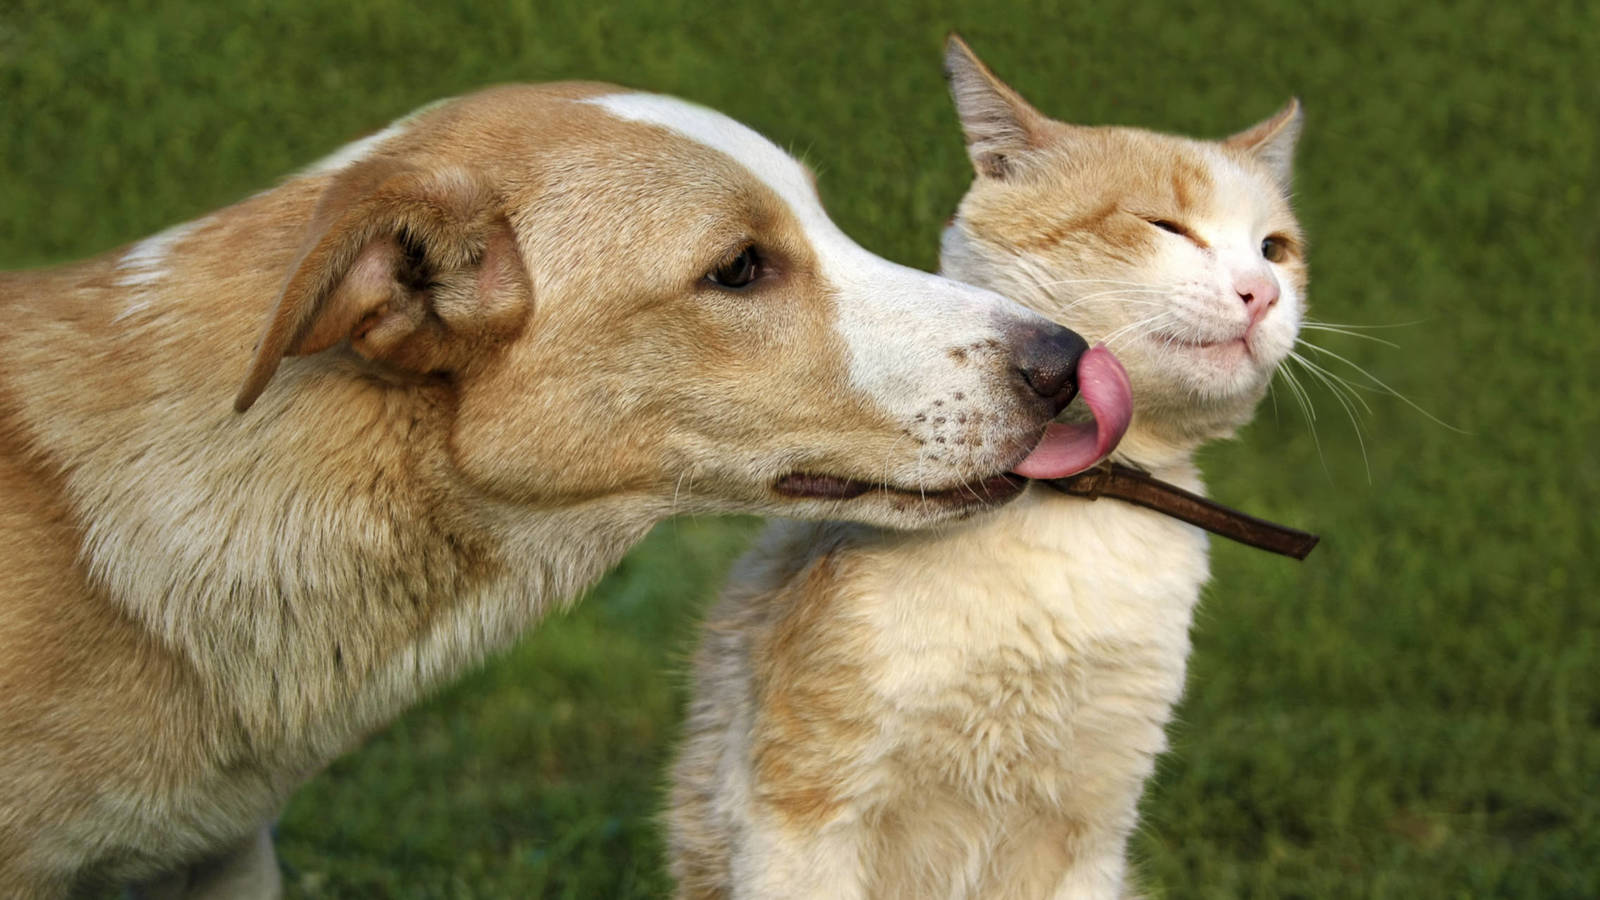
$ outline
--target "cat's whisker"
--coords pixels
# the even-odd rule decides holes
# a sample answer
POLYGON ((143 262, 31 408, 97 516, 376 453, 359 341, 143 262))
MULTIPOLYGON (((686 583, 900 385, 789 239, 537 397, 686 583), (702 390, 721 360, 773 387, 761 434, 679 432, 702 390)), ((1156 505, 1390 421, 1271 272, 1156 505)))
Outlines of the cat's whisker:
MULTIPOLYGON (((1346 396, 1353 402, 1361 407, 1363 411, 1369 415, 1373 414, 1372 408, 1356 390, 1365 386, 1354 384, 1331 370, 1312 361, 1299 353, 1290 350, 1289 356, 1309 371, 1313 371, 1321 376, 1321 380, 1337 393, 1346 396)), ((1303 344, 1303 341, 1296 341, 1303 344)))
POLYGON ((1163 352, 1170 351, 1173 345, 1178 339, 1176 332, 1169 332, 1166 340, 1163 345, 1163 352))
POLYGON ((1316 419, 1315 410, 1308 394, 1288 366, 1278 366, 1276 373, 1281 375, 1307 418, 1308 430, 1311 435, 1324 475, 1332 479, 1315 425, 1316 419))
MULTIPOLYGON (((1316 421, 1316 412, 1308 394, 1293 373, 1288 368, 1281 366, 1277 369, 1277 374, 1282 376, 1309 423, 1314 425, 1316 421)), ((1313 435, 1315 438, 1315 431, 1313 427, 1313 435)))
POLYGON ((1175 311, 1163 304, 1160 310, 1154 314, 1132 321, 1114 330, 1108 334, 1106 339, 1109 340, 1114 337, 1124 336, 1131 332, 1147 333, 1159 325, 1171 321, 1176 321, 1178 317, 1175 311))
POLYGON ((1106 288, 1106 290, 1091 291, 1078 300, 1090 296, 1105 296, 1122 294, 1127 295, 1134 293, 1170 293, 1166 288, 1148 287, 1133 287, 1131 284, 1124 287, 1106 288))
POLYGON ((1142 282, 1111 279, 1080 278, 1074 279, 1051 279, 1044 277, 1032 261, 1024 257, 1017 257, 1017 271, 1028 278, 1039 291, 1048 294, 1054 288, 1075 284, 1116 285, 1113 289, 1094 292, 1074 300, 1061 309, 1062 313, 1068 312, 1086 302, 1103 297, 1116 296, 1125 304, 1158 306, 1157 301, 1135 298, 1135 294, 1159 297, 1169 294, 1171 289, 1142 282))
POLYGON ((1112 279, 1084 278, 1077 278, 1073 279, 1059 279, 1046 282, 1039 282, 1041 287, 1053 287, 1074 284, 1112 284, 1142 287, 1149 286, 1145 283, 1136 281, 1112 279))
POLYGON ((1327 387, 1344 410, 1351 423, 1357 439, 1368 483, 1372 481, 1370 462, 1365 445, 1365 439, 1356 412, 1355 404, 1359 403, 1371 415, 1371 410, 1359 396, 1350 391, 1337 376, 1291 350, 1288 358, 1301 365, 1307 373, 1316 378, 1327 387))
MULTIPOLYGON (((1117 299, 1117 302, 1124 306, 1131 307, 1140 307, 1164 309, 1170 305, 1163 302, 1122 297, 1117 299)), ((1073 302, 1059 311, 1062 314, 1070 313, 1076 307, 1093 297, 1073 302)))
POLYGON ((1076 299, 1073 303, 1078 303, 1088 299, 1106 296, 1158 295, 1165 295, 1171 292, 1160 288, 1144 288, 1118 287, 1090 293, 1076 299))
POLYGON ((1400 323, 1369 325, 1361 325, 1349 323, 1335 323, 1305 318, 1304 323, 1321 326, 1330 326, 1358 331, 1382 330, 1411 327, 1427 323, 1431 319, 1423 319, 1400 323))
POLYGON ((1387 340, 1348 329, 1344 327, 1311 322, 1302 322, 1301 326, 1302 330, 1331 332, 1377 343, 1396 349, 1401 349, 1399 344, 1387 340))
POLYGON ((1172 310, 1165 310, 1159 313, 1120 327, 1104 337, 1099 341, 1109 348, 1113 347, 1114 342, 1142 328, 1149 326, 1143 333, 1133 334, 1133 336, 1139 337, 1152 331, 1167 320, 1173 318, 1172 310))
POLYGON ((1320 346, 1304 341, 1296 341, 1309 349, 1325 355, 1350 367, 1378 388, 1403 402, 1437 425, 1462 435, 1468 435, 1472 433, 1445 422, 1391 386, 1377 378, 1363 367, 1344 356, 1320 346))
POLYGON ((1108 296, 1117 297, 1122 304, 1131 305, 1160 306, 1167 305, 1154 300, 1136 298, 1130 295, 1141 293, 1159 296, 1163 296, 1166 292, 1157 290, 1143 291, 1133 291, 1126 289, 1115 290, 1093 293, 1077 299, 1063 307, 1062 312, 1069 311, 1086 302, 1108 296))

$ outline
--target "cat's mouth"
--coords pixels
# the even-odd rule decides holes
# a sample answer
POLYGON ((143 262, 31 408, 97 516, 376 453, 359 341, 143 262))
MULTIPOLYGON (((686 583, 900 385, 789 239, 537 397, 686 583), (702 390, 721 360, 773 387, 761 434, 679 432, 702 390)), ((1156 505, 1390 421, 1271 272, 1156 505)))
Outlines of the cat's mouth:
POLYGON ((1160 346, 1216 353, 1242 352, 1253 359, 1255 354, 1250 344, 1249 332, 1232 337, 1213 340, 1198 340, 1192 337, 1169 334, 1155 333, 1150 336, 1151 340, 1160 346))

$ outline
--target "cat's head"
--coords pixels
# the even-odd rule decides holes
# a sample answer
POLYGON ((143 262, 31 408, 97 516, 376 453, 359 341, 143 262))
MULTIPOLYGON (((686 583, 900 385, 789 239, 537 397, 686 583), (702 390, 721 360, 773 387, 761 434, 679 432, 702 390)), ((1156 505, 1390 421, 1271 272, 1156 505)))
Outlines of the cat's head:
POLYGON ((1293 347, 1306 305, 1305 241, 1289 204, 1291 159, 1302 117, 1294 100, 1273 117, 1222 141, 1201 141, 1131 128, 1078 126, 1048 119, 992 73, 959 38, 952 35, 946 57, 947 74, 977 176, 942 240, 943 273, 1003 293, 1096 341, 1106 341, 1125 366, 1133 383, 1135 415, 1126 448, 1147 440, 1183 449, 1231 432, 1249 419, 1277 367, 1293 347))

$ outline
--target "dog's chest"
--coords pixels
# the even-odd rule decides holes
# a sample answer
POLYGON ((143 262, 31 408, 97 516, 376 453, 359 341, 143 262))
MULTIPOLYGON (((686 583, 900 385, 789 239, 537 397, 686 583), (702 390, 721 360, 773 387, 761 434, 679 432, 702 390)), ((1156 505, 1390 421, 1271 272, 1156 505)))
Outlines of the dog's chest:
POLYGON ((1037 493, 981 523, 955 533, 913 542, 894 557, 897 565, 875 567, 883 581, 874 586, 873 631, 883 650, 872 676, 895 766, 915 784, 941 783, 982 803, 1025 799, 1063 808, 1118 803, 1141 783, 1165 742, 1163 727, 1182 689, 1192 608, 1207 574, 1206 541, 1196 529, 1115 501, 1086 502, 1037 493))

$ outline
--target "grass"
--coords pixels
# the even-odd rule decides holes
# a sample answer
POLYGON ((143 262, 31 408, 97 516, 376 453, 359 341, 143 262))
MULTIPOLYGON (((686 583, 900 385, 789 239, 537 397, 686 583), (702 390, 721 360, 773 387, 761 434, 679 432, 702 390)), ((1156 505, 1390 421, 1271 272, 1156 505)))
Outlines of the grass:
MULTIPOLYGON (((1133 849, 1157 897, 1600 897, 1600 571, 1593 562, 1600 497, 1600 295, 1600 6, 1592 3, 1395 5, 1377 0, 1169 7, 1138 3, 815 2, 712 11, 678 0, 538 6, 528 3, 125 2, 0 0, 0 265, 37 265, 93 254, 238 198, 425 101, 497 81, 595 77, 685 96, 731 113, 807 156, 839 223, 871 249, 922 268, 935 264, 936 233, 969 177, 937 65, 943 32, 958 27, 993 65, 1049 113, 1215 136, 1248 125, 1297 92, 1309 110, 1297 181, 1298 206, 1312 238, 1314 316, 1376 327, 1400 349, 1329 333, 1317 337, 1461 431, 1439 426, 1401 402, 1373 394, 1363 453, 1332 397, 1320 390, 1314 431, 1282 390, 1243 437, 1206 453, 1206 471, 1219 498, 1324 533, 1324 545, 1302 566, 1220 544, 1196 630, 1190 689, 1133 849)), ((746 520, 667 522, 578 607, 342 760, 300 792, 282 817, 280 843, 293 897, 649 897, 666 890, 653 815, 682 697, 676 673, 700 610, 754 525, 746 520)))

